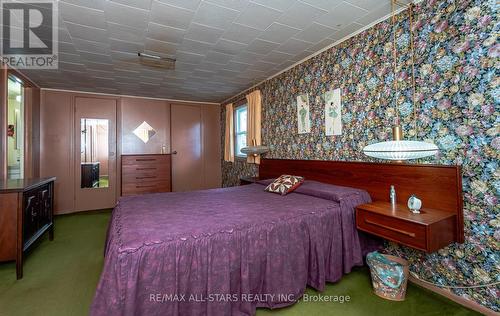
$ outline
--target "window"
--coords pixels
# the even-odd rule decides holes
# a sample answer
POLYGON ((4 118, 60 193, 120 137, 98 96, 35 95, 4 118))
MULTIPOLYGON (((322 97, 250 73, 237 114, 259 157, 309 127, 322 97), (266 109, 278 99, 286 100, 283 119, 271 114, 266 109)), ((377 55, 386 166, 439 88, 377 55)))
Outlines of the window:
POLYGON ((247 146, 247 104, 242 105, 237 107, 234 112, 235 114, 235 122, 234 126, 235 130, 235 157, 239 157, 243 158, 247 156, 241 152, 241 149, 247 146))

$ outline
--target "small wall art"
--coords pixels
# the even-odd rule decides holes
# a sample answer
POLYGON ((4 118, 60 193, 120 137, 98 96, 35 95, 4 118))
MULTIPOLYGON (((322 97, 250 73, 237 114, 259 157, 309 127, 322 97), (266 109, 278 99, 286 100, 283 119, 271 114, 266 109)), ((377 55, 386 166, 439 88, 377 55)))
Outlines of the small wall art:
POLYGON ((341 96, 341 89, 337 89, 328 91, 324 94, 325 104, 325 131, 327 136, 342 135, 342 119, 341 115, 342 111, 341 96))
POLYGON ((311 130, 310 115, 309 103, 308 94, 302 94, 297 97, 297 107, 298 129, 298 134, 301 134, 310 133, 311 130))

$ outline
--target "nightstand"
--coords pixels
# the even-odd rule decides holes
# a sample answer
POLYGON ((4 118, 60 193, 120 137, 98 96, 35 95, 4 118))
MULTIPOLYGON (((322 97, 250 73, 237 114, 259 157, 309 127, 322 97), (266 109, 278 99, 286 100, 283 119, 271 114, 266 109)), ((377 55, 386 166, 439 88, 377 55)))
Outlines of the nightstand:
POLYGON ((257 177, 241 177, 240 180, 240 185, 246 185, 254 183, 260 179, 257 177))
POLYGON ((448 245, 456 240, 456 214, 436 209, 422 208, 419 214, 414 214, 405 206, 399 204, 393 209, 389 202, 376 201, 371 203, 360 205, 356 208, 356 223, 359 230, 414 248, 425 251, 429 253, 440 249, 448 245))

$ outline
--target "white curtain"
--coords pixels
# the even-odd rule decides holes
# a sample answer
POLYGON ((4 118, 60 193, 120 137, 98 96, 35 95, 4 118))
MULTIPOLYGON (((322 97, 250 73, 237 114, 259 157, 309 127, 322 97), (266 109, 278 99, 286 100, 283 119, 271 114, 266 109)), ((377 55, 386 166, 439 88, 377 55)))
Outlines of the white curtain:
MULTIPOLYGON (((261 145, 261 94, 260 90, 255 90, 246 96, 248 106, 247 119, 247 146, 257 146, 261 145)), ((251 155, 247 157, 247 162, 250 163, 260 164, 260 156, 253 156, 251 155)))
POLYGON ((225 132, 224 155, 224 160, 228 162, 234 162, 234 139, 233 108, 233 104, 231 103, 226 105, 226 109, 225 132))

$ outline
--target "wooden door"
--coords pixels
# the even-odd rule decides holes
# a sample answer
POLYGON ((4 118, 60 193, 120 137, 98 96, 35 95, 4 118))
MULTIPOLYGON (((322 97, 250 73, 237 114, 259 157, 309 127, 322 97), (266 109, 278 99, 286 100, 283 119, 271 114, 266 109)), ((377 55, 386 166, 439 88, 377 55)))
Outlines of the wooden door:
POLYGON ((91 210, 113 208, 116 202, 117 183, 116 170, 116 118, 117 100, 112 98, 75 97, 74 151, 75 171, 75 211, 91 210), (89 165, 94 166, 91 182, 82 181, 82 169, 89 165))
POLYGON ((172 190, 175 192, 198 190, 203 188, 203 171, 202 148, 201 121, 201 107, 197 105, 189 105, 171 104, 171 140, 172 152, 178 152, 172 155, 172 190))

